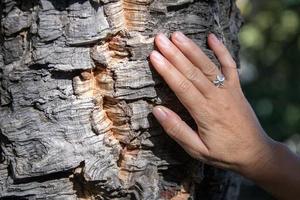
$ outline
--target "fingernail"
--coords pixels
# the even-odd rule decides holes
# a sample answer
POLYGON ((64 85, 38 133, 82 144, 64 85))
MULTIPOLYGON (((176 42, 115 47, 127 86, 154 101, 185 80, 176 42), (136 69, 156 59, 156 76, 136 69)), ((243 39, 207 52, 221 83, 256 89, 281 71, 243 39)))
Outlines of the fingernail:
POLYGON ((219 44, 220 42, 220 40, 214 35, 216 34, 211 33, 210 36, 212 40, 215 44, 219 44))
POLYGON ((154 116, 160 121, 165 120, 167 117, 167 113, 162 109, 164 108, 158 107, 154 107, 152 113, 153 111, 154 116))
POLYGON ((163 56, 159 53, 157 51, 153 51, 152 53, 152 57, 158 62, 163 62, 164 60, 163 56))
POLYGON ((175 39, 180 42, 187 42, 188 40, 188 39, 183 33, 178 31, 179 32, 175 32, 175 39))
POLYGON ((166 47, 170 47, 171 43, 169 39, 163 34, 162 33, 158 35, 159 42, 162 46, 166 47))

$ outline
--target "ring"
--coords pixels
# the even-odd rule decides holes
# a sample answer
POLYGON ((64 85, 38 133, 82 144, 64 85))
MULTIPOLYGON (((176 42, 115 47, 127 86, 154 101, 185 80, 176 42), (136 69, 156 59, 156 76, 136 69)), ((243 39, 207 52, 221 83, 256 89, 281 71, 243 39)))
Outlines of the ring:
POLYGON ((218 75, 217 75, 215 80, 213 82, 214 85, 219 88, 220 87, 224 86, 225 78, 226 77, 222 74, 218 75))

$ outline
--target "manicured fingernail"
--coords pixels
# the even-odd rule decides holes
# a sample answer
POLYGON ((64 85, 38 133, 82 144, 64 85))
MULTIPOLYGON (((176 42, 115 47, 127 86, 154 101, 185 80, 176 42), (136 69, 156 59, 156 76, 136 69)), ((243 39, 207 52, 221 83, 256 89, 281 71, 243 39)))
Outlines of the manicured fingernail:
POLYGON ((188 39, 183 33, 178 31, 177 33, 176 31, 174 35, 176 40, 180 42, 187 42, 188 40, 188 39))
POLYGON ((164 62, 164 59, 162 55, 156 51, 153 51, 152 53, 152 57, 158 62, 164 62))
POLYGON ((160 121, 165 120, 167 118, 167 114, 164 110, 163 108, 159 107, 154 107, 152 113, 153 111, 154 116, 160 121))
POLYGON ((220 42, 220 40, 214 35, 216 34, 211 33, 210 36, 212 40, 215 44, 219 44, 220 42))
POLYGON ((165 47, 170 47, 171 43, 169 39, 163 34, 162 33, 158 35, 158 39, 160 44, 165 47))

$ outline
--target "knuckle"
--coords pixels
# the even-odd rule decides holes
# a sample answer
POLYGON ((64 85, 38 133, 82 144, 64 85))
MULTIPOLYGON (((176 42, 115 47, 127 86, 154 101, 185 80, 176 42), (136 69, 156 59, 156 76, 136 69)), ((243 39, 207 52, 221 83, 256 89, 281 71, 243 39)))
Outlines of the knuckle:
MULTIPOLYGON (((220 90, 220 88, 215 87, 217 86, 212 86, 208 92, 205 94, 207 95, 205 95, 209 102, 210 101, 214 101, 216 99, 216 95, 219 95, 220 91, 221 91, 226 88, 223 87, 226 87, 226 83, 222 88, 222 90, 220 90)), ((223 99, 223 97, 220 98, 223 99)))
POLYGON ((178 84, 179 92, 183 92, 183 93, 190 89, 192 85, 193 84, 189 81, 185 79, 181 80, 178 84))
POLYGON ((172 46, 172 47, 167 50, 168 55, 172 57, 176 57, 177 56, 179 52, 176 48, 172 46))
POLYGON ((227 84, 228 86, 233 88, 237 88, 241 87, 240 82, 240 81, 239 77, 238 72, 234 72, 234 70, 230 75, 229 79, 227 80, 227 84))
POLYGON ((221 53, 219 54, 228 55, 229 53, 227 49, 224 45, 220 45, 219 51, 221 53))
POLYGON ((199 49, 199 48, 193 41, 189 41, 188 43, 187 41, 186 47, 189 53, 197 52, 199 49))
POLYGON ((171 135, 176 138, 178 138, 182 130, 182 128, 181 123, 177 122, 177 123, 172 124, 165 129, 165 131, 171 135))
POLYGON ((206 65, 204 73, 206 76, 212 76, 216 75, 218 70, 217 66, 211 63, 210 63, 206 65))
POLYGON ((222 51, 222 55, 224 55, 223 58, 226 62, 228 66, 228 67, 233 68, 237 68, 237 65, 235 61, 228 50, 226 48, 223 53, 222 51))
POLYGON ((232 58, 230 54, 229 57, 228 55, 226 61, 227 59, 227 66, 224 67, 227 67, 234 69, 237 69, 237 65, 233 58, 232 58))
POLYGON ((193 81, 197 80, 198 76, 198 71, 193 67, 187 71, 186 76, 189 80, 193 81))
POLYGON ((237 65, 233 58, 230 56, 230 61, 231 59, 230 63, 232 67, 233 68, 237 69, 237 65))

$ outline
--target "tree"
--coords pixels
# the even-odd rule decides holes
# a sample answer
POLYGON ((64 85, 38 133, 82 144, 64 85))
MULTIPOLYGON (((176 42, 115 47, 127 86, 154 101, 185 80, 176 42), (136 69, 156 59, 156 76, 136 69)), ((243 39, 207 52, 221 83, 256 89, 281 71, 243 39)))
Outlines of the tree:
POLYGON ((1 147, 0 168, 0 198, 5 199, 165 199, 237 199, 239 188, 239 179, 232 173, 210 167, 192 159, 174 142, 168 138, 151 114, 151 110, 154 105, 163 104, 178 112, 191 126, 195 127, 192 119, 167 86, 149 65, 148 54, 154 49, 153 38, 158 32, 170 33, 179 30, 191 37, 217 63, 216 59, 205 43, 208 32, 214 32, 222 39, 237 60, 239 47, 237 37, 241 22, 241 18, 233 0, 90 0, 2 0, 1 5, 1 16, 0 97, 1 101, 0 114, 0 143, 1 147))

